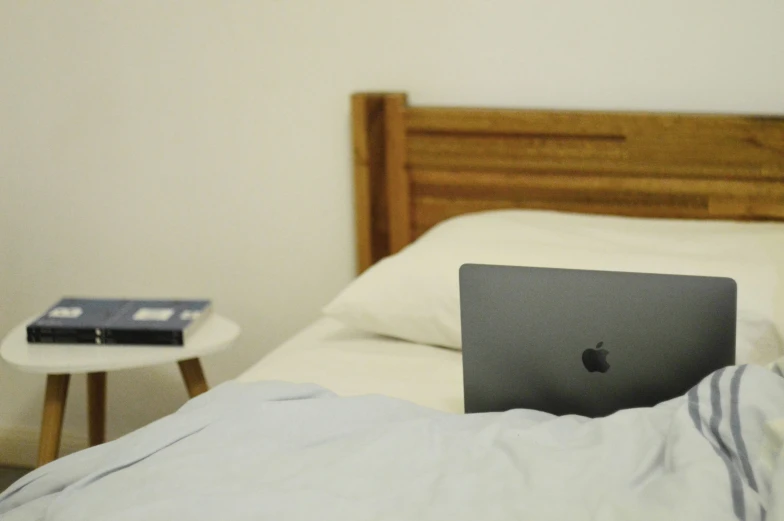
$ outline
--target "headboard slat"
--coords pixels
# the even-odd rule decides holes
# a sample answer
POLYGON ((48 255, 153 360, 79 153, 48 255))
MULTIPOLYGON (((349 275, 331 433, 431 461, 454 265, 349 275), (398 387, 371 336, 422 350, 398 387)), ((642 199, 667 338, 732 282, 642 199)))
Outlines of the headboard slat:
POLYGON ((402 93, 385 96, 385 128, 386 150, 387 200, 388 201, 390 253, 395 253, 404 247, 412 240, 410 188, 410 182, 407 170, 406 135, 404 122, 406 106, 406 97, 402 93))
POLYGON ((384 94, 355 94, 352 99, 353 160, 354 164, 355 206, 355 227, 357 239, 357 268, 359 272, 363 271, 379 259, 390 254, 387 197, 385 110, 386 106, 384 94))
POLYGON ((513 199, 521 197, 533 190, 570 190, 588 194, 596 191, 620 193, 675 194, 723 197, 730 193, 739 198, 784 199, 784 184, 768 181, 752 181, 741 178, 737 180, 728 179, 710 180, 698 178, 669 178, 632 176, 624 177, 593 175, 572 175, 561 173, 533 172, 522 175, 510 173, 463 171, 411 170, 412 189, 415 196, 470 197, 489 199, 513 199))
POLYGON ((689 161, 682 157, 682 162, 629 161, 621 159, 609 160, 586 158, 576 158, 570 161, 546 158, 542 159, 453 155, 434 155, 428 156, 419 155, 409 166, 414 169, 427 169, 449 171, 526 172, 545 172, 560 173, 577 176, 588 176, 601 175, 619 177, 669 177, 723 180, 730 179, 741 179, 777 182, 784 174, 782 170, 761 164, 708 164, 700 162, 689 161))
POLYGON ((698 133, 705 135, 717 135, 729 137, 744 137, 755 131, 767 136, 773 131, 783 132, 784 117, 772 117, 740 115, 634 112, 503 109, 487 109, 448 107, 409 107, 406 113, 406 122, 409 133, 442 133, 546 135, 599 136, 621 138, 630 135, 646 135, 660 136, 677 134, 692 136, 698 133))

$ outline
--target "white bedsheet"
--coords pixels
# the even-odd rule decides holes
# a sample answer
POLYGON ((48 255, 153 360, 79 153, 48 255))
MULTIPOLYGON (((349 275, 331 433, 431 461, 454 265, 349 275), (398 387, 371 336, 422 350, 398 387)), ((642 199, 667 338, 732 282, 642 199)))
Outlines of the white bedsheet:
POLYGON ((347 327, 335 319, 321 318, 290 339, 237 378, 242 382, 273 380, 300 383, 313 383, 324 387, 342 396, 355 396, 375 393, 402 399, 424 406, 447 412, 463 412, 462 364, 461 353, 453 350, 407 342, 362 332, 347 327))
POLYGON ((187 403, 180 411, 118 440, 65 457, 28 474, 0 496, 0 517, 5 521, 35 520, 196 521, 269 519, 279 521, 425 520, 484 521, 516 519, 557 520, 783 520, 784 508, 784 377, 756 365, 720 369, 684 396, 652 408, 628 410, 595 421, 575 416, 556 417, 528 410, 472 415, 448 414, 380 395, 342 398, 316 386, 274 382, 225 384, 187 403))

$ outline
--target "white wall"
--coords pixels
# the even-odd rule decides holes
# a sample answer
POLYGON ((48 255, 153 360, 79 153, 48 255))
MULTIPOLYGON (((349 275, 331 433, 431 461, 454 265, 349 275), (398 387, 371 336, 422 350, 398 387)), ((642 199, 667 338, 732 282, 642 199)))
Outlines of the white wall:
MULTIPOLYGON (((30 2, 5 0, 0 5, 0 333, 66 294, 182 296, 212 296, 220 311, 240 321, 245 331, 239 348, 204 361, 213 385, 236 375, 308 321, 352 276, 354 267, 348 100, 352 90, 407 90, 413 103, 426 103, 573 108, 650 109, 784 113, 784 3, 771 1, 663 0, 641 2, 558 0, 312 0, 92 2, 30 2)), ((186 399, 175 366, 110 374, 109 434, 116 437, 175 409, 186 399)), ((38 429, 44 377, 20 374, 0 365, 0 429, 38 429)), ((67 413, 65 431, 83 437, 85 418, 83 378, 75 378, 67 413)))

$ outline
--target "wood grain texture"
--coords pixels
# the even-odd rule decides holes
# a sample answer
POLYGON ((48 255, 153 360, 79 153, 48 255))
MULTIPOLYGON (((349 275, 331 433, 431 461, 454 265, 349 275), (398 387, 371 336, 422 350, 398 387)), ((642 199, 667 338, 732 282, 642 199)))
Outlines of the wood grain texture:
POLYGON ((389 235, 390 253, 396 253, 412 241, 410 185, 410 177, 407 170, 405 118, 406 100, 405 95, 390 95, 385 97, 385 131, 387 198, 389 221, 389 235))
POLYGON ((352 98, 353 148, 357 253, 357 270, 360 274, 377 260, 390 253, 389 227, 389 214, 387 200, 386 132, 385 128, 386 122, 387 94, 355 94, 352 98))
POLYGON ((106 413, 106 402, 107 372, 87 373, 88 422, 88 433, 89 445, 93 446, 101 444, 105 442, 106 413))
POLYGON ((192 398, 208 391, 209 388, 199 360, 195 358, 186 360, 180 361, 178 363, 189 397, 192 398))
POLYGON ((353 152, 355 207, 355 228, 357 247, 357 269, 360 274, 373 263, 372 240, 372 203, 371 182, 369 162, 370 152, 368 125, 370 98, 366 95, 355 94, 352 98, 352 130, 353 152))
POLYGON ((62 430, 63 420, 70 378, 70 374, 51 374, 47 376, 41 431, 40 436, 37 466, 42 466, 56 459, 58 455, 62 430))
MULTIPOLYGON (((506 208, 524 208, 640 217, 742 220, 784 220, 784 118, 737 115, 484 109, 468 108, 414 107, 406 105, 404 95, 376 93, 381 102, 385 121, 380 138, 376 127, 374 139, 383 141, 385 147, 367 147, 361 165, 383 165, 383 171, 372 173, 373 184, 387 189, 371 192, 369 206, 372 223, 363 225, 371 233, 370 263, 398 250, 444 219, 470 212, 506 208), (386 208, 381 219, 376 208, 386 208)), ((355 144, 362 141, 355 126, 355 144)), ((362 266, 369 265, 366 252, 362 266)))

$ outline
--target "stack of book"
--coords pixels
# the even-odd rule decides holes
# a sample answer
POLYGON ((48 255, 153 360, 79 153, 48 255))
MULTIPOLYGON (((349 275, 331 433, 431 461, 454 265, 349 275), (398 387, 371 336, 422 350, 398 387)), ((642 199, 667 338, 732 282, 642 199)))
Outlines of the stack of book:
POLYGON ((186 341, 211 313, 212 308, 210 300, 145 300, 64 298, 54 305, 43 315, 27 326, 27 339, 29 343, 86 344, 183 346, 186 341))

